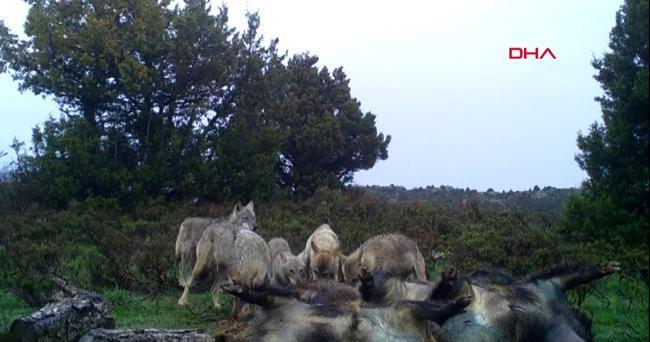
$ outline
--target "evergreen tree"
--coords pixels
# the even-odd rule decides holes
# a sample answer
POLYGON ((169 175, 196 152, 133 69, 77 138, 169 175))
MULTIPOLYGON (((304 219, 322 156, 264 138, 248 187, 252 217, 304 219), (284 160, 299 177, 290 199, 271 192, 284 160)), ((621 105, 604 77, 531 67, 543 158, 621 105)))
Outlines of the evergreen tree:
POLYGON ((249 13, 248 18, 248 29, 241 35, 236 35, 233 44, 237 52, 237 62, 232 75, 232 89, 229 94, 230 102, 227 110, 223 110, 225 120, 221 125, 215 126, 216 130, 208 132, 213 147, 209 156, 210 167, 214 169, 219 178, 207 188, 212 191, 204 196, 209 198, 216 194, 242 201, 267 197, 275 192, 277 185, 277 173, 275 168, 282 137, 272 119, 272 112, 277 109, 276 102, 280 95, 284 71, 283 56, 279 56, 276 48, 277 40, 273 40, 268 48, 262 45, 262 38, 258 33, 260 21, 258 13, 249 13))
MULTIPOLYGON (((183 8, 170 8, 169 1, 86 0, 60 1, 32 1, 26 23, 27 40, 20 41, 3 27, 0 49, 3 68, 11 70, 14 79, 20 81, 19 88, 39 94, 52 96, 65 116, 59 121, 50 120, 34 136, 35 157, 33 168, 44 175, 42 187, 47 188, 69 185, 68 189, 52 192, 82 200, 89 196, 117 196, 134 199, 141 196, 179 197, 193 191, 203 176, 195 173, 208 170, 200 167, 203 162, 201 154, 208 147, 200 131, 201 123, 217 121, 229 79, 236 57, 230 42, 234 31, 227 27, 227 10, 211 16, 206 0, 188 0, 183 8), (73 177, 66 169, 77 170, 82 177, 70 182, 56 181, 73 177), (76 140, 83 142, 84 149, 75 148, 67 143, 76 140), (107 181, 102 174, 110 174, 118 179, 107 181), (94 158, 81 158, 81 150, 94 158)), ((65 203, 67 199, 62 197, 54 202, 65 203)))
POLYGON ((590 177, 583 185, 582 193, 575 196, 567 203, 564 220, 566 229, 592 239, 604 238, 611 241, 622 238, 626 243, 636 245, 646 243, 648 236, 648 198, 649 192, 648 153, 648 8, 648 0, 627 0, 616 15, 616 24, 610 34, 609 51, 592 62, 597 72, 595 78, 604 90, 604 95, 595 99, 601 104, 603 124, 594 123, 587 134, 579 134, 577 142, 581 151, 576 157, 578 164, 590 177))
POLYGON ((33 131, 32 154, 20 157, 22 179, 32 179, 42 191, 41 201, 62 208, 72 199, 81 201, 94 196, 118 198, 125 204, 150 197, 246 200, 271 196, 280 186, 301 194, 311 194, 320 186, 339 187, 351 181, 355 171, 372 167, 378 159, 385 159, 390 138, 377 133, 374 114, 361 112, 359 102, 350 95, 349 80, 340 68, 331 73, 325 68, 317 69, 315 56, 299 55, 284 63, 285 56, 277 53, 277 39, 265 47, 258 33, 259 15, 249 14, 249 27, 241 33, 229 27, 226 7, 212 16, 207 0, 186 0, 185 6, 172 8, 169 0, 72 0, 68 1, 32 0, 26 24, 27 40, 20 40, 0 23, 0 71, 11 73, 21 89, 52 97, 60 106, 63 117, 49 120, 33 131))
POLYGON ((387 159, 387 147, 390 142, 390 137, 377 132, 374 114, 361 112, 360 103, 350 95, 349 80, 341 68, 335 69, 331 74, 326 67, 319 69, 316 65, 318 57, 304 54, 295 56, 289 60, 287 67, 288 79, 284 91, 280 113, 276 118, 280 128, 287 136, 282 148, 279 163, 280 181, 282 185, 300 194, 311 194, 319 187, 339 187, 351 181, 355 171, 372 168, 377 160, 387 159))

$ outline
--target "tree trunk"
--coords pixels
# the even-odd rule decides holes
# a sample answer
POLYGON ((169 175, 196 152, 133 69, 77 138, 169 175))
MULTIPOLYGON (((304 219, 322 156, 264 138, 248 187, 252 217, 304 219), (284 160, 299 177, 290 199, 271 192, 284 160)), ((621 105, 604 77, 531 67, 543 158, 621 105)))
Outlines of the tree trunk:
POLYGON ((115 323, 100 295, 84 291, 80 291, 72 297, 66 298, 50 303, 31 315, 15 320, 11 325, 9 333, 22 341, 75 341, 92 329, 99 328, 113 328, 115 323))
POLYGON ((186 329, 176 330, 154 329, 126 329, 122 330, 96 329, 90 332, 81 338, 80 342, 105 342, 122 341, 152 342, 161 341, 170 342, 181 341, 204 342, 211 342, 215 341, 214 337, 205 330, 194 330, 186 329))

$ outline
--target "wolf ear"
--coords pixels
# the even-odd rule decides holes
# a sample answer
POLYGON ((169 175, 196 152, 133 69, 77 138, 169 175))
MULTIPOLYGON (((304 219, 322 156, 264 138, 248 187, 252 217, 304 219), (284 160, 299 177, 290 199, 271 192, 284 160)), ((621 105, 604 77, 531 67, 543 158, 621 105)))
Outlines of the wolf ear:
POLYGON ((311 248, 314 253, 319 253, 319 250, 316 245, 314 241, 312 239, 311 244, 311 248))
POLYGON ((241 206, 238 202, 234 207, 232 212, 230 216, 230 222, 233 223, 237 220, 237 215, 240 210, 241 206))
POLYGON ((254 210, 254 203, 251 199, 251 202, 250 200, 246 206, 246 208, 247 208, 252 211, 254 210))
POLYGON ((339 264, 341 265, 345 263, 348 259, 348 257, 342 253, 340 251, 338 254, 339 260, 339 264))

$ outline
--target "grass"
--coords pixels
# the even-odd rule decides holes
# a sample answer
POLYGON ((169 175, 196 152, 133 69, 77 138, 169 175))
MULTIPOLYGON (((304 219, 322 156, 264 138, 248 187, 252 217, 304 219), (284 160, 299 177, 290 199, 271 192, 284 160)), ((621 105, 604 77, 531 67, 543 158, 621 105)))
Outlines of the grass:
MULTIPOLYGON (((215 321, 227 315, 230 305, 223 305, 219 311, 213 307, 211 296, 207 293, 201 293, 190 295, 187 307, 178 307, 177 302, 181 292, 169 293, 153 297, 149 297, 139 294, 118 289, 111 289, 102 292, 109 305, 112 314, 116 321, 116 326, 122 328, 198 328, 211 329, 215 327, 215 321)), ((223 299, 222 303, 227 302, 223 299)))
MULTIPOLYGON (((115 320, 117 328, 199 328, 212 330, 216 327, 215 322, 228 314, 230 309, 229 300, 224 296, 222 303, 224 304, 220 310, 214 308, 211 297, 208 293, 191 294, 187 307, 181 307, 176 304, 181 292, 167 293, 156 296, 148 296, 119 289, 107 289, 100 292, 108 303, 109 309, 115 320)), ((0 332, 7 331, 14 320, 18 318, 32 313, 39 308, 32 308, 16 297, 7 289, 0 289, 0 332)))
POLYGON ((21 299, 17 297, 10 291, 6 289, 0 289, 0 332, 7 331, 12 323, 16 318, 24 316, 29 314, 34 311, 34 310, 24 303, 21 299))
POLYGON ((594 293, 588 296, 580 308, 589 315, 593 322, 593 331, 597 341, 649 341, 648 322, 648 310, 649 306, 648 287, 642 280, 631 278, 621 278, 617 276, 611 276, 602 280, 596 285, 594 293))
MULTIPOLYGON (((177 302, 180 292, 172 292, 153 297, 117 289, 106 289, 101 292, 109 304, 111 312, 116 321, 116 326, 120 328, 201 328, 211 330, 216 328, 215 322, 226 315, 229 309, 228 298, 221 302, 226 303, 220 311, 213 307, 210 295, 206 293, 191 294, 188 307, 178 307, 177 302)), ((648 341, 648 288, 641 279, 623 278, 612 276, 597 282, 593 292, 587 296, 581 305, 581 310, 589 315, 593 322, 593 331, 597 341, 648 341)), ((0 289, 0 331, 6 331, 14 319, 35 311, 8 291, 0 289)), ((574 297, 570 292, 569 297, 574 297)))

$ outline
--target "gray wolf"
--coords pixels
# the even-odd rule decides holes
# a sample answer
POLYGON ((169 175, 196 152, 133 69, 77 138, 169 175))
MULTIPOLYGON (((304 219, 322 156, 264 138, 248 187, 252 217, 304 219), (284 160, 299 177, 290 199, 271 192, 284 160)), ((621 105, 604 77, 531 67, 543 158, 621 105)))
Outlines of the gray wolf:
MULTIPOLYGON (((223 222, 225 223, 214 223, 207 227, 197 245, 196 250, 197 257, 196 262, 178 304, 185 306, 194 277, 198 277, 210 265, 214 265, 217 273, 217 278, 211 290, 215 307, 220 307, 219 297, 221 284, 226 281, 253 288, 263 285, 268 279, 268 273, 270 261, 270 253, 267 243, 256 233, 239 225, 223 222)), ((233 305, 233 315, 236 316, 240 309, 238 305, 233 305)))
POLYGON ((178 279, 181 286, 186 287, 196 260, 196 247, 203 233, 208 226, 213 223, 226 222, 244 227, 255 231, 257 227, 253 201, 243 207, 237 203, 233 209, 232 213, 226 218, 215 218, 189 217, 184 220, 180 227, 175 244, 175 254, 177 259, 179 259, 178 270, 178 279))
POLYGON ((347 257, 344 256, 341 269, 345 282, 349 283, 358 277, 359 273, 360 267, 364 267, 370 272, 389 272, 395 274, 404 279, 413 280, 423 282, 427 282, 425 261, 418 247, 416 242, 400 234, 389 234, 376 236, 368 240, 347 257))
POLYGON ((285 287, 295 287, 301 285, 305 276, 305 263, 297 257, 291 252, 288 242, 282 238, 273 238, 268 242, 271 258, 270 279, 272 284, 285 287))

